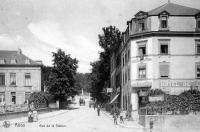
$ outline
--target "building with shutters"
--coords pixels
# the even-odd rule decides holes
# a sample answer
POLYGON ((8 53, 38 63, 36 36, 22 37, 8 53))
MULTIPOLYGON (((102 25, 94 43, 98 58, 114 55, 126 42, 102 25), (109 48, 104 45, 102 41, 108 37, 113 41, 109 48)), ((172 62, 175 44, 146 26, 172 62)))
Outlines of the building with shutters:
MULTIPOLYGON (((123 41, 120 48, 119 53, 121 57, 121 108, 126 111, 131 108, 133 114, 137 114, 139 108, 143 107, 148 99, 147 92, 152 89, 161 89, 169 94, 179 94, 185 90, 192 88, 200 89, 200 10, 172 3, 167 3, 163 5, 147 12, 143 11, 139 11, 131 20, 127 22, 127 28, 123 35, 123 41)), ((113 73, 117 70, 112 70, 111 77, 116 78, 113 73)), ((111 59, 111 67, 113 62, 115 58, 111 59)), ((111 85, 115 79, 111 79, 111 85)))
POLYGON ((37 91, 41 91, 41 70, 42 62, 40 61, 34 61, 29 58, 23 54, 21 50, 20 49, 17 51, 6 51, 0 50, 0 105, 1 105, 24 104, 25 102, 29 97, 32 92, 37 91))

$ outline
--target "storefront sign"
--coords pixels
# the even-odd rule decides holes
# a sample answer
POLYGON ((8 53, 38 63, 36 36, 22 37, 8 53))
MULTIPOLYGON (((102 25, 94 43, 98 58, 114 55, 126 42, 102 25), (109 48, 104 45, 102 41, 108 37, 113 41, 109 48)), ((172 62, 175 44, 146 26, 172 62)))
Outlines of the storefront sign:
POLYGON ((113 89, 114 88, 107 88, 107 93, 112 93, 113 89))
POLYGON ((152 85, 152 83, 150 82, 145 81, 147 82, 134 82, 132 83, 132 87, 151 87, 152 85))
POLYGON ((149 100, 150 102, 163 101, 164 100, 164 96, 162 95, 158 96, 149 96, 149 100))
POLYGON ((160 84, 161 87, 188 87, 195 86, 193 87, 198 86, 199 88, 200 84, 200 81, 186 80, 171 80, 167 81, 161 81, 160 84))
POLYGON ((139 96, 147 96, 148 94, 148 92, 146 91, 140 91, 139 94, 139 96))

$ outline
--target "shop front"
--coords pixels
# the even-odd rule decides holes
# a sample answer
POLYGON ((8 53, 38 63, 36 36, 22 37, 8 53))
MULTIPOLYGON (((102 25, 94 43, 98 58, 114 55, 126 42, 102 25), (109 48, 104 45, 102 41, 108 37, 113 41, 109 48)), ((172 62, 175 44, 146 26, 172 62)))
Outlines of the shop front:
POLYGON ((152 82, 148 81, 140 81, 132 83, 131 101, 132 109, 132 115, 138 115, 138 110, 143 107, 145 107, 148 102, 148 92, 151 88, 152 86, 152 82))

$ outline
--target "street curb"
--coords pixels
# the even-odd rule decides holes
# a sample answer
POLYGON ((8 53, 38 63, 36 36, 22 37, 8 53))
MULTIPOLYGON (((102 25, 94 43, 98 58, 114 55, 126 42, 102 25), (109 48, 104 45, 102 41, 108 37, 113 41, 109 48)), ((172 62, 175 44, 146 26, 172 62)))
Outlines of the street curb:
MULTIPOLYGON (((68 112, 70 111, 63 111, 65 112, 58 113, 50 116, 39 118, 37 119, 40 120, 41 120, 54 117, 55 116, 63 114, 68 112)), ((17 122, 20 123, 28 123, 27 118, 25 121, 17 122)), ((0 125, 0 127, 3 127, 3 125, 0 125)), ((11 123, 12 125, 16 123, 11 123)), ((25 118, 27 117, 22 117, 25 118)), ((3 120, 2 122, 4 122, 3 120)), ((12 119, 11 118, 11 120, 12 120, 12 119)))
MULTIPOLYGON (((141 128, 130 126, 128 126, 120 123, 117 125, 124 128, 133 129, 145 129, 143 127, 141 128)), ((111 115, 107 115, 109 114, 105 111, 102 111, 104 114, 105 115, 109 118, 111 119, 113 118, 109 116, 111 115)))

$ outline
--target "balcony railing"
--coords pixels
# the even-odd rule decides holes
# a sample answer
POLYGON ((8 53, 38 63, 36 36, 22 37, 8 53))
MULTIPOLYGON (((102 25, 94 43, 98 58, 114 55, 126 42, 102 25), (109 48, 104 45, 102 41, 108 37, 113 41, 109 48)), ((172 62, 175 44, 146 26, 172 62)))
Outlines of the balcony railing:
POLYGON ((0 105, 0 114, 6 113, 9 112, 17 112, 28 111, 28 104, 17 104, 13 105, 0 105))

